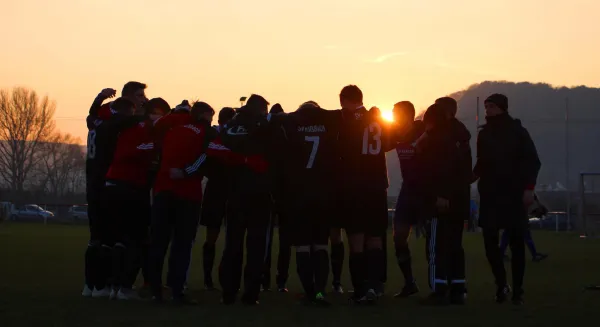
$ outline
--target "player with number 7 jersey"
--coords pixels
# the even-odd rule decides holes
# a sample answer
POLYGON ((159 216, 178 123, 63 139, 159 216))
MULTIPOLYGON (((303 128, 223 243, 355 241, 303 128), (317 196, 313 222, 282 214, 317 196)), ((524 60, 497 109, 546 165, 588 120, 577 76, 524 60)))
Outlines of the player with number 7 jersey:
POLYGON ((329 273, 329 259, 327 251, 331 225, 332 207, 331 195, 335 190, 335 171, 339 165, 338 137, 341 120, 341 112, 321 109, 315 102, 307 102, 294 112, 280 117, 281 137, 275 138, 282 140, 280 152, 283 158, 284 193, 285 211, 290 220, 292 243, 296 248, 296 256, 299 276, 305 292, 307 301, 320 305, 328 305, 324 298, 326 284, 329 273))

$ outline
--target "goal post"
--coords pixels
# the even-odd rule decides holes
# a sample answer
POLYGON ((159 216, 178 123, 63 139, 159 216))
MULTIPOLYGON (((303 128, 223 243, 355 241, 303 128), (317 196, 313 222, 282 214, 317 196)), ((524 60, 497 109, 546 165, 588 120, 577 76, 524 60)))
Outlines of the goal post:
POLYGON ((584 238, 591 237, 593 238, 600 237, 600 172, 581 172, 579 180, 579 217, 576 228, 584 238))

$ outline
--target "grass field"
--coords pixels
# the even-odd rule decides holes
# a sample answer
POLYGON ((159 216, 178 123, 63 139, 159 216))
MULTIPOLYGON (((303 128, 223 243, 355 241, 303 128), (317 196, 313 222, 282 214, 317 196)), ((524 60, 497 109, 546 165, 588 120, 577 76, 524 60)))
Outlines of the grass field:
MULTIPOLYGON (((87 227, 76 226, 0 223, 0 326, 193 326, 263 326, 267 327, 314 326, 420 326, 563 326, 571 324, 600 322, 600 292, 583 292, 583 288, 587 283, 600 282, 600 242, 596 240, 580 240, 576 235, 539 232, 534 235, 540 250, 550 254, 550 258, 541 263, 528 264, 526 280, 526 304, 522 307, 515 307, 510 304, 497 305, 493 301, 494 284, 483 251, 481 234, 467 234, 464 241, 467 254, 467 270, 469 293, 468 304, 463 307, 424 307, 418 304, 418 298, 427 295, 426 269, 423 240, 413 240, 414 267, 422 290, 418 297, 406 300, 392 299, 391 294, 403 285, 399 270, 390 256, 389 277, 386 296, 377 306, 367 307, 347 306, 346 296, 330 298, 336 305, 329 309, 305 307, 297 303, 297 295, 302 290, 295 274, 290 278, 290 294, 263 293, 260 306, 251 308, 238 305, 227 307, 219 305, 219 292, 206 292, 202 291, 201 246, 195 245, 190 285, 193 294, 202 304, 196 307, 159 306, 151 302, 117 302, 82 298, 80 294, 83 283, 83 252, 87 242, 87 227)), ((350 286, 349 277, 345 266, 345 285, 350 286)), ((199 240, 200 245, 205 232, 201 229, 199 240)), ((296 272, 294 262, 291 271, 296 272)))

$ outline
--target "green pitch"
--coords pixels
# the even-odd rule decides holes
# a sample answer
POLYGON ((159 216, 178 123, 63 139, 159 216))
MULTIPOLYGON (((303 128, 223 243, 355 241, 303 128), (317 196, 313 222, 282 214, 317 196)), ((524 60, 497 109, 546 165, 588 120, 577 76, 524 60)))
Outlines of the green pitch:
MULTIPOLYGON (((356 326, 545 326, 561 326, 599 321, 600 292, 583 292, 583 287, 590 283, 600 283, 600 240, 580 240, 576 235, 564 233, 540 232, 534 234, 539 250, 551 255, 545 262, 528 264, 526 280, 526 304, 522 307, 513 307, 510 303, 499 305, 493 302, 494 284, 485 258, 481 234, 466 234, 464 243, 467 254, 467 270, 469 297, 467 306, 434 308, 418 305, 418 298, 427 295, 427 279, 423 240, 412 240, 415 272, 422 291, 417 297, 405 300, 394 300, 391 295, 403 285, 399 270, 392 257, 393 251, 390 243, 389 277, 385 297, 376 307, 348 307, 345 296, 330 298, 335 305, 331 309, 308 308, 298 304, 297 296, 301 289, 295 273, 295 265, 292 261, 290 294, 262 293, 261 306, 249 308, 238 304, 231 307, 219 305, 219 292, 206 292, 202 290, 201 247, 205 230, 199 230, 199 240, 194 249, 190 286, 194 296, 201 302, 201 306, 180 308, 169 305, 159 306, 149 302, 115 302, 84 298, 80 295, 83 284, 83 255, 87 240, 87 227, 80 226, 49 225, 0 223, 0 326, 145 326, 222 326, 227 327, 250 326, 280 327, 303 326, 351 327, 356 326)), ((346 265, 344 273, 344 285, 351 288, 346 265)))

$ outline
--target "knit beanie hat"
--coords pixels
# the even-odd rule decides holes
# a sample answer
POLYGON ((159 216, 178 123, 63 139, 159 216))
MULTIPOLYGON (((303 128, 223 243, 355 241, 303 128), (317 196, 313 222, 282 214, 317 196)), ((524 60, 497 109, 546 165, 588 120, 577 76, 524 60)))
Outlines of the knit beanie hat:
POLYGON ((499 108, 505 111, 509 110, 508 109, 508 99, 505 95, 496 93, 489 96, 484 102, 485 103, 492 103, 496 105, 499 108))

